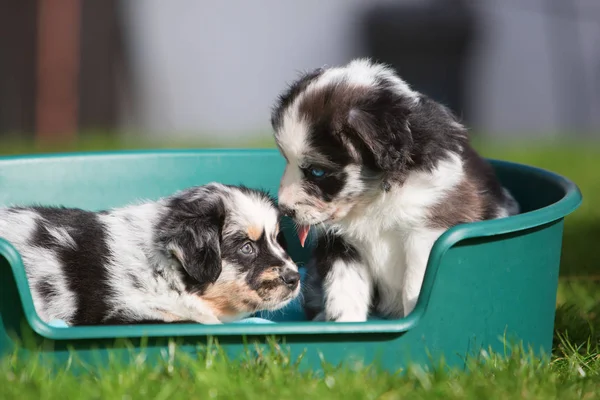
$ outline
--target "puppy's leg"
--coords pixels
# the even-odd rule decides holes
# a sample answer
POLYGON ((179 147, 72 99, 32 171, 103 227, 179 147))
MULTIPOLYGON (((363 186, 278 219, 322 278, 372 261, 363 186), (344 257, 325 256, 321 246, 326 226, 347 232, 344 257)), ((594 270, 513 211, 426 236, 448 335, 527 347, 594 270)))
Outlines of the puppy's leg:
POLYGON ((327 321, 325 314, 325 311, 321 311, 320 313, 315 316, 312 320, 315 321, 319 322, 323 322, 327 321))
POLYGON ((412 312, 416 304, 418 299, 427 265, 428 259, 433 245, 437 239, 443 232, 443 230, 419 230, 410 232, 406 239, 405 245, 406 268, 402 296, 402 300, 405 316, 412 312))
POLYGON ((172 313, 177 315, 182 320, 189 319, 201 324, 222 324, 208 304, 194 295, 189 295, 182 297, 182 303, 185 308, 172 313))
POLYGON ((372 288, 371 279, 366 267, 359 262, 351 260, 338 259, 333 261, 324 280, 325 306, 325 319, 329 321, 344 322, 362 322, 367 320, 368 314, 370 307, 372 288))
POLYGON ((317 320, 316 316, 323 315, 324 303, 323 282, 318 269, 316 261, 313 257, 306 265, 306 273, 304 281, 301 288, 302 292, 302 304, 307 320, 317 320))
POLYGON ((377 286, 379 293, 379 298, 375 305, 376 305, 375 309, 380 316, 392 319, 395 319, 404 317, 403 288, 403 284, 405 272, 404 268, 399 267, 390 274, 386 275, 377 281, 377 286))
POLYGON ((199 323, 202 324, 222 324, 222 323, 215 315, 211 313, 211 314, 194 315, 194 320, 199 323))
POLYGON ((372 288, 371 278, 368 270, 360 261, 360 257, 355 248, 338 235, 328 233, 319 236, 311 261, 307 266, 307 276, 305 290, 305 309, 308 317, 318 321, 336 321, 341 322, 366 321, 370 307, 372 288))

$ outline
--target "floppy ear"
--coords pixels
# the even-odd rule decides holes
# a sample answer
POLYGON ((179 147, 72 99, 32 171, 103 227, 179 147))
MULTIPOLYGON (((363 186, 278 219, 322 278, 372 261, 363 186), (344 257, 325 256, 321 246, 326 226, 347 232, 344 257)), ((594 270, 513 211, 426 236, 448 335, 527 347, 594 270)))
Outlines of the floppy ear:
POLYGON ((413 144, 413 140, 408 121, 410 110, 404 103, 402 97, 391 94, 376 94, 371 98, 367 98, 360 104, 356 105, 349 110, 347 121, 347 133, 362 154, 367 153, 367 159, 363 162, 371 163, 373 167, 385 172, 401 172, 410 160, 413 144))
POLYGON ((171 200, 167 206, 168 211, 161 221, 158 227, 157 242, 165 251, 176 258, 190 276, 200 283, 214 283, 220 275, 222 268, 221 261, 221 235, 225 213, 224 206, 221 199, 216 196, 210 198, 200 199, 196 198, 188 199, 179 197, 171 200))

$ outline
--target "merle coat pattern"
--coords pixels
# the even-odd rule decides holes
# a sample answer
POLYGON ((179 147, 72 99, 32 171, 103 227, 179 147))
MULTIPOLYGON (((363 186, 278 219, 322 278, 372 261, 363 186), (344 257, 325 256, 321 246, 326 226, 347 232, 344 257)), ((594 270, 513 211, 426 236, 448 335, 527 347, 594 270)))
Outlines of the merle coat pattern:
POLYGON ((0 208, 0 235, 14 245, 22 257, 37 313, 46 322, 59 318, 70 325, 182 322, 190 321, 208 324, 216 324, 241 318, 260 310, 274 310, 284 306, 299 294, 300 284, 297 268, 283 248, 283 236, 279 231, 279 213, 273 200, 264 192, 246 188, 214 183, 187 189, 163 199, 97 212, 71 208, 33 206, 0 208))

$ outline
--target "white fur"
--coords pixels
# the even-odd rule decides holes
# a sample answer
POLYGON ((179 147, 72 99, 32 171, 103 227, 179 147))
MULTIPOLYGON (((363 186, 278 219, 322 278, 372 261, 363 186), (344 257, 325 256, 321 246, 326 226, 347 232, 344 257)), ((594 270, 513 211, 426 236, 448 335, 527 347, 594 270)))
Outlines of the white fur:
POLYGON ((376 83, 376 79, 381 78, 394 83, 399 92, 412 99, 415 103, 419 101, 419 96, 418 92, 412 90, 406 82, 398 78, 394 73, 392 69, 385 65, 373 63, 368 58, 360 58, 352 61, 346 66, 326 69, 324 73, 320 76, 305 89, 305 94, 344 80, 348 84, 358 86, 372 86, 376 83))
POLYGON ((345 262, 341 260, 337 260, 332 264, 330 273, 327 277, 326 288, 325 313, 328 318, 334 318, 339 322, 366 321, 372 290, 372 284, 369 272, 363 265, 353 262, 345 262))
POLYGON ((505 204, 501 207, 499 209, 497 216, 497 218, 505 218, 509 216, 518 214, 520 211, 520 207, 518 203, 514 198, 508 189, 503 188, 503 194, 505 198, 505 204))

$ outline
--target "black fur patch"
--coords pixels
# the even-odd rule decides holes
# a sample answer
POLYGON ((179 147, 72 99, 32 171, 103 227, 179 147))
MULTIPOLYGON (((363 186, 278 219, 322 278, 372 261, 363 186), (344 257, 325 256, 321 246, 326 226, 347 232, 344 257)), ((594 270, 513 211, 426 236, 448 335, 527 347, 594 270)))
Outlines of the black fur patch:
POLYGON ((32 244, 38 246, 53 250, 61 264, 70 290, 75 294, 76 310, 71 323, 77 325, 89 325, 100 324, 109 311, 109 306, 105 300, 109 294, 110 288, 106 271, 106 266, 111 256, 107 241, 106 231, 95 213, 78 209, 72 209, 53 207, 32 207, 42 218, 37 221, 37 227, 32 239, 32 244), (53 228, 62 228, 66 230, 74 241, 76 247, 62 245, 51 236, 48 230, 53 228))
POLYGON ((340 169, 354 161, 344 144, 342 133, 336 125, 336 116, 326 112, 324 115, 311 115, 311 122, 308 137, 310 148, 325 158, 340 169))
POLYGON ((41 280, 36 283, 36 289, 39 294, 44 300, 46 302, 52 302, 54 297, 58 294, 57 293, 55 289, 49 282, 50 279, 44 278, 46 279, 41 280))
MULTIPOLYGON (((358 262, 361 258, 357 249, 345 241, 343 237, 339 235, 328 233, 329 234, 319 236, 315 247, 312 252, 312 257, 307 267, 306 284, 302 288, 304 298, 303 307, 307 319, 312 320, 323 310, 323 300, 324 293, 323 282, 331 270, 333 263, 339 260, 346 262, 358 262)), ((332 315, 328 318, 334 319, 332 315)))
POLYGON ((277 243, 281 246, 283 250, 287 252, 288 246, 288 244, 283 231, 280 231, 276 239, 277 239, 277 243))
POLYGON ((342 190, 346 184, 347 176, 346 172, 339 170, 341 171, 330 172, 324 177, 317 179, 310 175, 309 171, 305 171, 305 179, 302 183, 303 188, 306 192, 308 194, 315 197, 320 198, 327 202, 332 201, 342 190))
POLYGON ((323 280, 329 272, 334 262, 340 260, 347 262, 355 262, 360 261, 360 255, 356 248, 348 243, 342 236, 335 234, 330 233, 320 236, 313 251, 313 255, 318 273, 323 280))
POLYGON ((221 272, 221 236, 225 215, 225 209, 221 196, 207 192, 205 198, 197 197, 202 194, 188 191, 171 198, 167 205, 167 212, 155 226, 156 235, 155 240, 157 247, 162 249, 166 252, 173 251, 169 255, 177 258, 187 274, 196 281, 193 286, 214 283, 217 279, 221 272))
POLYGON ((430 171, 436 166, 438 161, 444 158, 449 151, 460 154, 462 148, 468 145, 467 131, 461 128, 451 122, 458 122, 446 107, 430 99, 422 94, 419 106, 414 108, 408 120, 413 140, 413 148, 411 152, 411 164, 412 168, 430 171))

